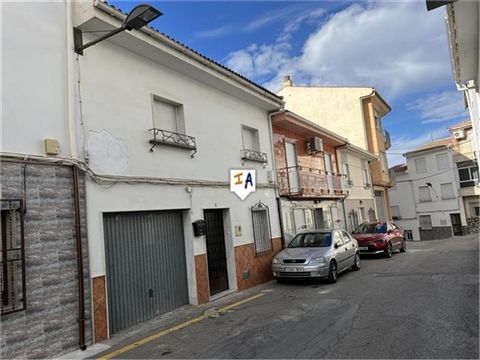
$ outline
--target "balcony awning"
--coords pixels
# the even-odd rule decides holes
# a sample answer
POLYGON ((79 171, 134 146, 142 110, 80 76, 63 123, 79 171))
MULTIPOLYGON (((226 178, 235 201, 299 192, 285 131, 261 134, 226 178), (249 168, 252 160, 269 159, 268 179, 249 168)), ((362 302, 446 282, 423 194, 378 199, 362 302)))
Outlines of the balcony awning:
POLYGON ((426 6, 428 11, 430 11, 437 8, 442 6, 447 5, 456 1, 458 0, 426 0, 426 6))

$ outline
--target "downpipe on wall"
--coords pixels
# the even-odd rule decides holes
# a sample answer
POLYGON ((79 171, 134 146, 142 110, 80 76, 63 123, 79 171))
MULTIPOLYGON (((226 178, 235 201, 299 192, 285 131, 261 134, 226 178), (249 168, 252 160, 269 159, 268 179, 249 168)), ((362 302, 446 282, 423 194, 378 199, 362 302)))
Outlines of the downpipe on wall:
POLYGON ((84 298, 85 294, 84 287, 83 254, 82 248, 81 229, 80 204, 78 170, 77 166, 72 166, 72 172, 74 196, 74 206, 75 228, 76 246, 77 264, 78 286, 78 299, 79 307, 78 311, 79 333, 79 348, 82 350, 86 350, 87 346, 85 342, 85 307, 84 298))

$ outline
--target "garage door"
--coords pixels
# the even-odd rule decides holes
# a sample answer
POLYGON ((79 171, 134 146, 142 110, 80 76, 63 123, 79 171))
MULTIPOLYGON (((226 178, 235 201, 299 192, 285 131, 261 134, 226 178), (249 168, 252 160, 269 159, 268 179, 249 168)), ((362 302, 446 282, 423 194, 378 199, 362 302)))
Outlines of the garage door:
POLYGON ((104 213, 104 225, 107 275, 110 334, 173 310, 188 303, 188 290, 182 216, 181 211, 157 211, 151 212, 104 213))

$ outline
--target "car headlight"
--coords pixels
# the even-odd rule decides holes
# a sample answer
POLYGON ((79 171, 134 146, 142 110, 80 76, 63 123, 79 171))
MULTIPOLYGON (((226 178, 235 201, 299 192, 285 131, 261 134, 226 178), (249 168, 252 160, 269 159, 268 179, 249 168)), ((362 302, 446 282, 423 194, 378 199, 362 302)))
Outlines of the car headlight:
POLYGON ((323 257, 319 257, 311 259, 309 263, 312 264, 322 264, 326 263, 326 258, 322 256, 323 257))
POLYGON ((281 263, 280 259, 276 257, 274 257, 272 261, 273 264, 277 264, 281 263))

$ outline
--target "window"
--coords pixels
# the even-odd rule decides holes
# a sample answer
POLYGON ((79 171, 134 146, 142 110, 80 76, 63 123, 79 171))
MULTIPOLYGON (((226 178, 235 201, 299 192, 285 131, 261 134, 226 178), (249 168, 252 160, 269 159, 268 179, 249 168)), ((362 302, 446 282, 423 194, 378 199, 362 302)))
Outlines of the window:
POLYGON ((479 180, 479 172, 478 163, 474 161, 467 161, 463 162, 457 163, 460 182, 460 188, 474 186, 479 180))
POLYGON ((474 213, 475 216, 480 216, 480 206, 475 206, 473 207, 474 213))
POLYGON ((260 147, 258 130, 247 126, 242 126, 242 130, 243 144, 244 149, 252 150, 256 151, 260 151, 260 147))
POLYGON ((339 232, 338 231, 334 231, 333 234, 333 244, 336 245, 336 244, 341 245, 343 244, 343 241, 341 236, 339 232))
POLYGON ((347 232, 342 230, 341 233, 343 240, 343 242, 344 244, 348 244, 352 240, 350 236, 347 232))
POLYGON ((365 208, 363 207, 359 207, 360 217, 360 222, 364 222, 368 220, 367 219, 365 213, 365 208))
POLYGON ((375 125, 377 129, 382 129, 381 122, 381 117, 380 113, 376 110, 374 110, 375 125))
POLYGON ((455 197, 452 183, 443 183, 445 184, 441 184, 441 199, 454 199, 455 197))
POLYGON ((0 215, 1 236, 0 247, 1 259, 0 257, 1 269, 0 279, 1 289, 1 300, 0 302, 2 315, 23 310, 26 308, 25 262, 24 239, 23 208, 23 200, 1 200, 0 215))
POLYGON ((153 107, 154 127, 159 129, 166 130, 171 132, 184 134, 185 132, 183 114, 183 105, 176 103, 160 98, 156 96, 153 96, 153 107))
POLYGON ((269 211, 268 206, 260 202, 251 208, 253 225, 254 238, 255 250, 257 255, 263 254, 272 251, 271 231, 270 224, 269 211))
POLYGON ((432 230, 431 216, 429 215, 420 215, 419 217, 419 221, 421 230, 432 230))
POLYGON ((415 166, 416 172, 417 174, 426 173, 427 171, 426 159, 424 158, 418 158, 416 159, 415 160, 415 166))
POLYGON ((366 161, 362 161, 362 170, 364 187, 366 188, 370 188, 371 186, 369 179, 368 164, 366 161))
POLYGON ((449 165, 448 156, 445 152, 444 154, 437 154, 436 157, 436 162, 437 170, 444 170, 449 168, 449 165))
POLYGON ((381 168, 382 172, 388 172, 388 166, 387 157, 385 152, 380 152, 379 156, 381 164, 381 168))
POLYGON ((407 240, 413 240, 413 234, 412 230, 404 230, 404 238, 407 240))
POLYGON ((422 202, 427 202, 431 201, 431 197, 430 190, 428 186, 420 186, 419 189, 419 201, 422 202))
POLYGON ((400 213, 399 206, 395 205, 396 206, 391 206, 392 219, 396 220, 401 218, 400 213))

